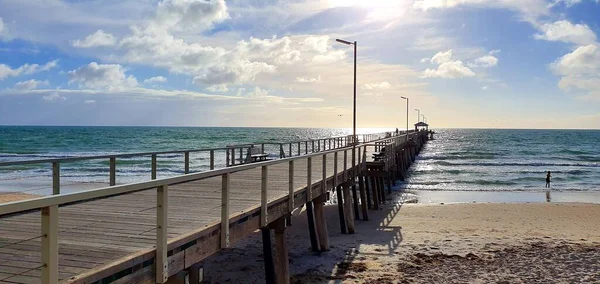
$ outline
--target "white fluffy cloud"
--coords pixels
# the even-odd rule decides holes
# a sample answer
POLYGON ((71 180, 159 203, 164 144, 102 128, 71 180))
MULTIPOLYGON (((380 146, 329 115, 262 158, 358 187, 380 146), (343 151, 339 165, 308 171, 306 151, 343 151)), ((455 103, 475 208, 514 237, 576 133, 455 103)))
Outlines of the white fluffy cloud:
POLYGON ((384 90, 392 88, 390 83, 386 81, 381 81, 383 82, 368 83, 363 85, 362 88, 362 89, 369 90, 384 90))
POLYGON ((312 83, 321 81, 321 76, 319 75, 316 77, 297 77, 296 80, 297 82, 302 83, 312 83))
POLYGON ((552 41, 561 41, 581 45, 585 45, 593 43, 596 41, 596 36, 592 30, 585 24, 572 24, 570 21, 562 20, 552 23, 548 23, 544 24, 539 27, 541 33, 536 34, 533 36, 537 39, 552 41))
POLYGON ((36 89, 38 86, 43 85, 48 85, 48 81, 40 81, 33 79, 28 80, 19 82, 18 82, 14 85, 14 89, 21 90, 29 90, 36 89))
POLYGON ((452 60, 453 53, 451 48, 450 50, 443 52, 439 52, 433 56, 430 60, 431 63, 438 64, 438 67, 435 69, 427 69, 422 73, 421 78, 445 78, 452 79, 464 77, 470 77, 475 76, 475 73, 470 69, 464 65, 462 61, 458 60, 452 60))
POLYGON ((449 50, 444 52, 439 52, 433 56, 430 60, 431 63, 440 64, 442 64, 451 61, 452 55, 452 49, 449 50))
POLYGON ((575 90, 584 91, 595 97, 600 98, 600 47, 597 43, 579 47, 572 52, 565 55, 551 65, 551 69, 558 75, 562 76, 559 82, 559 87, 567 91, 575 90))
POLYGON ((488 54, 481 57, 477 58, 472 62, 468 65, 472 67, 482 67, 486 68, 496 66, 498 62, 498 58, 492 55, 488 54))
POLYGON ((85 48, 99 47, 114 46, 117 41, 115 37, 112 34, 104 32, 103 30, 98 30, 94 33, 89 35, 83 40, 76 40, 72 41, 72 46, 76 47, 85 48))
POLYGON ((158 4, 155 16, 151 22, 149 28, 155 30, 169 30, 176 31, 191 30, 193 31, 204 30, 210 27, 215 23, 221 22, 229 17, 226 4, 224 0, 214 0, 210 1, 200 0, 164 0, 158 4))
POLYGON ((54 92, 42 97, 43 100, 51 102, 51 101, 55 101, 66 100, 66 97, 61 96, 58 92, 54 92))
POLYGON ((14 69, 9 66, 4 64, 0 64, 0 81, 8 77, 15 77, 21 75, 27 75, 43 71, 47 71, 54 68, 58 65, 58 60, 50 61, 43 65, 33 64, 25 64, 15 69, 14 69))
POLYGON ((166 78, 162 76, 155 76, 157 77, 152 77, 144 80, 144 83, 148 84, 155 83, 163 83, 167 81, 167 78, 166 78))
POLYGON ((105 89, 109 90, 120 89, 130 87, 134 87, 138 85, 137 80, 131 75, 127 76, 125 73, 127 70, 118 64, 99 64, 95 62, 90 63, 90 64, 82 66, 77 69, 68 72, 69 79, 69 83, 79 83, 80 86, 93 89, 105 89))

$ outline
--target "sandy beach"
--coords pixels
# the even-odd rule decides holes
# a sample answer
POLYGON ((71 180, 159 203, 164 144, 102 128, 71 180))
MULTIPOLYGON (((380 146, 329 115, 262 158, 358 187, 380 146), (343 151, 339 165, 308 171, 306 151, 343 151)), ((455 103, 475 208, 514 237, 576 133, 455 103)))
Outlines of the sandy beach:
POLYGON ((38 195, 24 193, 12 192, 0 192, 0 203, 10 202, 28 199, 38 197, 40 196, 38 195))
MULTIPOLYGON (((292 226, 287 229, 292 283, 533 283, 600 283, 600 205, 581 203, 464 203, 431 205, 415 204, 388 204, 380 211, 370 211, 370 221, 356 221, 356 233, 352 235, 341 235, 335 205, 326 207, 331 246, 331 250, 320 254, 311 252, 304 212, 293 218, 292 226)), ((259 232, 254 235, 206 260, 204 265, 205 279, 210 283, 264 283, 262 245, 259 232)))

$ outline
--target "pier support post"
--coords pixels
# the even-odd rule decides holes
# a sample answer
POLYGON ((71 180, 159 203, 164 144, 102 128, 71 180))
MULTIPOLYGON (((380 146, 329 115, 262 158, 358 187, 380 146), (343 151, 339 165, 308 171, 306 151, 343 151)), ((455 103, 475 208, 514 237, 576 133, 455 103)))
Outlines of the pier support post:
POLYGON ((379 193, 379 184, 377 183, 377 179, 374 175, 370 177, 371 181, 373 195, 373 199, 374 209, 377 210, 379 209, 379 200, 380 202, 379 193))
POLYGON ((350 192, 350 188, 348 184, 347 183, 343 185, 344 202, 345 214, 346 220, 347 230, 349 234, 354 234, 355 230, 354 224, 354 220, 352 204, 352 198, 350 192))
POLYGON ((385 193, 385 187, 383 179, 383 177, 377 177, 377 181, 379 190, 380 203, 384 203, 385 201, 386 194, 385 193))
POLYGON ((369 184, 369 178, 367 174, 367 171, 365 171, 365 176, 363 177, 366 194, 366 200, 368 210, 373 208, 372 204, 371 191, 369 184))
POLYGON ((203 269, 202 265, 198 264, 194 264, 187 269, 188 271, 188 278, 189 284, 198 284, 202 283, 203 279, 203 269))
POLYGON ((368 216, 367 197, 365 189, 364 181, 364 177, 365 176, 361 175, 357 178, 359 178, 359 189, 361 202, 362 216, 362 220, 366 221, 369 220, 368 216))
POLYGON ((340 227, 342 235, 347 233, 345 212, 342 194, 341 186, 337 186, 336 188, 336 192, 338 208, 340 223, 340 227))
POLYGON ((324 214, 324 203, 326 202, 327 194, 323 194, 316 198, 314 202, 315 219, 317 227, 317 232, 319 237, 320 251, 327 251, 330 249, 329 245, 328 232, 325 215, 324 214))
POLYGON ((264 262, 265 270, 265 280, 267 284, 275 284, 275 273, 272 249, 271 234, 271 230, 267 227, 263 227, 265 228, 261 228, 262 235, 263 249, 264 262))
POLYGON ((317 252, 320 251, 319 244, 316 231, 315 223, 313 205, 313 203, 314 202, 310 201, 306 203, 307 216, 308 222, 308 226, 310 238, 311 246, 313 252, 317 252))
POLYGON ((286 218, 280 218, 274 222, 275 244, 276 260, 275 269, 276 279, 278 284, 290 284, 289 268, 288 247, 287 249, 286 234, 285 232, 286 228, 286 218))

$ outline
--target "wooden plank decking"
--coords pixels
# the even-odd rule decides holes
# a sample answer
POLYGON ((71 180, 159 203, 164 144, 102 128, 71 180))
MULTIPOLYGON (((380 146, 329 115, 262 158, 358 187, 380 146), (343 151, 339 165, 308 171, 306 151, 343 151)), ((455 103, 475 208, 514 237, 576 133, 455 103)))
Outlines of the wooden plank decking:
MULTIPOLYGON (((156 244, 156 189, 138 192, 59 208, 59 280, 91 283, 126 269, 152 269, 143 261, 156 244), (129 267, 131 263, 136 263, 135 267, 129 267)), ((192 258, 198 261, 219 249, 219 235, 214 239, 221 217, 222 179, 218 177, 168 186, 168 240, 181 239, 180 245, 197 237, 204 237, 207 242, 201 244, 192 242, 187 246, 204 249, 194 254, 187 253, 189 249, 170 244, 170 259, 177 260, 177 256, 186 252, 184 264, 172 264, 187 267, 192 258)), ((39 211, 22 215, 0 218, 0 283, 41 283, 41 226, 39 211)), ((256 209, 260 213, 261 191, 261 167, 231 174, 229 215, 231 219, 230 227, 238 224, 240 229, 231 231, 231 243, 235 242, 256 229, 259 225, 256 216, 256 209)), ((268 167, 268 186, 269 214, 279 217, 288 212, 289 174, 288 163, 280 163, 268 167), (285 212, 271 213, 278 205, 285 208, 285 212)), ((294 161, 294 187, 297 194, 295 207, 301 206, 307 197, 298 193, 306 192, 307 180, 307 158, 301 158, 294 161)), ((318 191, 322 177, 322 155, 312 157, 311 177, 314 190, 318 191)), ((334 179, 333 156, 330 152, 327 156, 326 179, 334 179)), ((343 175, 343 151, 338 156, 338 175, 343 175)), ((350 168, 350 149, 346 168, 350 168)))

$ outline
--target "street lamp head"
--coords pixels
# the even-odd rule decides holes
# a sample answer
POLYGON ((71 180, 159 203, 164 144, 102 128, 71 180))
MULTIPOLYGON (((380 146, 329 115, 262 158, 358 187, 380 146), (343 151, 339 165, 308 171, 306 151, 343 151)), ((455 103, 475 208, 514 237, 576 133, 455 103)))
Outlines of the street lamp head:
POLYGON ((336 39, 336 41, 341 43, 349 45, 353 45, 354 43, 344 40, 340 39, 336 39))
POLYGON ((407 99, 409 98, 402 96, 400 97, 403 99, 409 100, 407 99))
POLYGON ((420 110, 415 108, 416 111, 420 111, 420 110))

